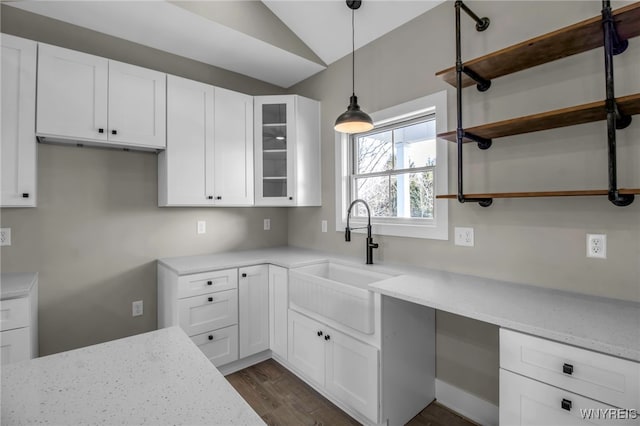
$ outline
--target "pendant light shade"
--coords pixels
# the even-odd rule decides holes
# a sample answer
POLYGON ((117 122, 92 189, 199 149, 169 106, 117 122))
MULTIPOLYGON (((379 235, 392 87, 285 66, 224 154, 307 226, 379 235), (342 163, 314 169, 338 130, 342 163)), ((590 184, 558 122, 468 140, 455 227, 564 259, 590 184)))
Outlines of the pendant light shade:
POLYGON ((354 22, 354 10, 361 6, 361 0, 346 0, 346 4, 352 10, 352 94, 349 105, 346 111, 339 116, 336 120, 334 127, 336 131, 344 133, 358 133, 367 131, 373 129, 373 121, 370 116, 361 110, 357 102, 357 97, 355 94, 355 45, 354 22))

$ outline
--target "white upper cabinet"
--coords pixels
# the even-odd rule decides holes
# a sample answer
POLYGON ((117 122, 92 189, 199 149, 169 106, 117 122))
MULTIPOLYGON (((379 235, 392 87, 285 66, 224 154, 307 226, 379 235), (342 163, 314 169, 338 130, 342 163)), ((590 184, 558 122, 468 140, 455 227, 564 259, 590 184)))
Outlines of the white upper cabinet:
POLYGON ((253 100, 251 96, 174 76, 168 76, 167 89, 167 150, 159 154, 159 206, 248 206, 253 204, 253 100))
POLYGON ((0 39, 2 48, 1 55, 1 139, 0 144, 1 172, 0 207, 36 207, 36 148, 35 125, 36 81, 36 58, 37 44, 32 41, 2 34, 0 39))
POLYGON ((319 102, 296 95, 285 95, 283 96, 259 96, 254 98, 255 136, 255 204, 270 206, 321 206, 320 139, 320 106, 319 102))
POLYGON ((215 204, 227 206, 243 206, 252 205, 254 200, 253 169, 253 97, 248 95, 216 87, 215 92, 214 133, 214 182, 215 204))
POLYGON ((214 103, 214 90, 212 86, 186 79, 169 75, 167 79, 167 148, 158 156, 159 206, 200 206, 213 205, 213 157, 214 125, 213 119, 214 103))
POLYGON ((166 142, 165 132, 166 76, 162 73, 63 48, 39 43, 38 72, 37 135, 46 139, 63 142, 77 141, 100 145, 110 145, 146 149, 164 149, 166 142))

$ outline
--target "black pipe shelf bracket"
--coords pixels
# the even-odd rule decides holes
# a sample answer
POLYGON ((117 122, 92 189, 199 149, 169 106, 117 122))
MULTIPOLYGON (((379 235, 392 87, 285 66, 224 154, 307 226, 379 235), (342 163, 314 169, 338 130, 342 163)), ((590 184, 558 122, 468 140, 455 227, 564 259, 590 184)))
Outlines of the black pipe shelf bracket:
POLYGON ((460 203, 475 202, 484 208, 489 206, 493 203, 493 198, 479 198, 465 197, 463 189, 463 140, 465 137, 476 142, 480 149, 488 149, 491 145, 491 139, 482 138, 464 131, 462 120, 462 73, 464 73, 477 82, 478 91, 486 91, 490 86, 490 81, 483 79, 474 72, 463 66, 461 56, 461 10, 465 11, 476 23, 476 30, 479 32, 485 31, 490 25, 490 20, 486 17, 480 18, 464 4, 461 0, 457 0, 454 5, 455 9, 456 37, 456 84, 457 106, 457 129, 456 133, 458 174, 458 191, 457 198, 460 203))
POLYGON ((616 130, 626 128, 631 122, 631 116, 621 114, 615 101, 613 56, 621 53, 625 51, 628 45, 628 40, 622 39, 616 30, 611 8, 610 0, 602 0, 602 21, 604 37, 604 53, 606 92, 607 130, 608 148, 608 178, 609 182, 608 195, 608 200, 617 206, 629 206, 634 200, 635 196, 632 194, 620 194, 617 185, 616 130))

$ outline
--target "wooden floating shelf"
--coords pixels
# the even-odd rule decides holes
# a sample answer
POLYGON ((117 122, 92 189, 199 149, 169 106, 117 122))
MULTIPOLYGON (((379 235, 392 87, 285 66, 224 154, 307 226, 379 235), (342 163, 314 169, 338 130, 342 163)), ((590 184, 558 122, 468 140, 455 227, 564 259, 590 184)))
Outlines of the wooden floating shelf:
MULTIPOLYGON (((569 56, 597 48, 603 45, 602 19, 600 15, 558 30, 514 45, 481 57, 465 62, 463 65, 485 79, 491 80, 506 75, 569 56)), ((640 1, 618 9, 612 12, 618 34, 623 39, 629 39, 640 35, 640 1)), ((448 83, 456 87, 456 73, 455 66, 435 73, 448 83)), ((464 73, 462 79, 462 86, 467 87, 477 83, 464 73)))
MULTIPOLYGON (((608 195, 608 190, 573 190, 569 191, 551 191, 529 192, 517 192, 495 193, 484 193, 464 194, 465 197, 470 198, 490 198, 494 199, 501 198, 531 198, 554 197, 581 196, 604 196, 608 195)), ((636 189, 618 189, 619 193, 623 195, 640 194, 640 188, 636 189)), ((436 199, 457 199, 457 194, 447 194, 445 195, 437 195, 436 199)))
MULTIPOLYGON (((552 111, 491 123, 464 129, 468 133, 487 139, 491 139, 575 125, 604 120, 606 119, 605 100, 552 111)), ((630 116, 640 114, 640 93, 617 98, 616 102, 621 113, 630 116)), ((456 131, 450 131, 436 136, 452 142, 456 142, 456 131)), ((463 143, 474 142, 470 139, 463 137, 463 143)))

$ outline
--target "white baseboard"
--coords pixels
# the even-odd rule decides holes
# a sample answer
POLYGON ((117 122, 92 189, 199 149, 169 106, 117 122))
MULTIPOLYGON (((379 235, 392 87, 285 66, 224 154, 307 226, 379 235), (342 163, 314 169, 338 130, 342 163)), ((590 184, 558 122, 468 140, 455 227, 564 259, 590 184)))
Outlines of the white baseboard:
POLYGON ((499 410, 497 406, 465 391, 440 380, 436 378, 435 387, 436 399, 439 403, 464 416, 473 421, 485 426, 498 426, 499 420, 499 410))
POLYGON ((219 367, 216 368, 225 376, 236 372, 254 365, 267 360, 271 358, 272 356, 271 350, 266 350, 264 351, 219 367))

